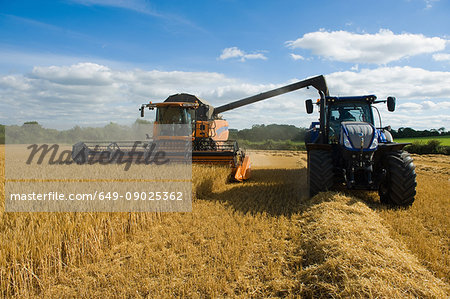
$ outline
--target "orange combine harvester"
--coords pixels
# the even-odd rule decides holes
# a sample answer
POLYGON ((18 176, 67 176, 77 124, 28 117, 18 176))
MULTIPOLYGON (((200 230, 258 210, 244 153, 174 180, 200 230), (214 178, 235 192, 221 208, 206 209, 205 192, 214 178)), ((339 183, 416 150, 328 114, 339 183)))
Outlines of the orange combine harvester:
POLYGON ((214 114, 214 108, 207 102, 193 95, 183 93, 169 96, 163 103, 155 103, 143 104, 141 108, 141 116, 144 117, 144 109, 147 108, 151 110, 156 109, 156 118, 154 122, 154 127, 153 137, 160 141, 165 139, 169 140, 175 137, 160 131, 161 125, 191 125, 192 129, 190 138, 192 138, 192 162, 197 163, 227 165, 232 168, 232 179, 239 181, 247 180, 250 176, 250 161, 243 151, 239 149, 237 142, 228 140, 229 135, 228 122, 220 117, 214 114))

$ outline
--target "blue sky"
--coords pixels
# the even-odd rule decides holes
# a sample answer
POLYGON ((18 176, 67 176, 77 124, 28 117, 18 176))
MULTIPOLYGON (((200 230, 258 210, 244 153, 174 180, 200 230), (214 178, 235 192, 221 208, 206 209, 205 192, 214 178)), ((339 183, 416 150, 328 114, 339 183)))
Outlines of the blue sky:
MULTIPOLYGON (((394 127, 409 126, 417 128, 450 128, 450 3, 442 0, 354 1, 159 1, 130 0, 0 1, 0 123, 17 124, 30 120, 36 120, 48 127, 65 128, 77 125, 101 125, 112 121, 127 124, 138 118, 138 107, 149 100, 159 101, 176 92, 189 92, 200 96, 214 104, 219 105, 301 79, 321 74, 325 74, 332 95, 353 95, 375 93, 381 98, 392 94, 398 98, 398 110, 392 114, 382 108, 384 123, 390 123, 394 127)), ((223 114, 234 128, 249 127, 253 124, 286 123, 305 127, 318 116, 305 114, 304 99, 318 97, 312 90, 303 90, 223 114)))

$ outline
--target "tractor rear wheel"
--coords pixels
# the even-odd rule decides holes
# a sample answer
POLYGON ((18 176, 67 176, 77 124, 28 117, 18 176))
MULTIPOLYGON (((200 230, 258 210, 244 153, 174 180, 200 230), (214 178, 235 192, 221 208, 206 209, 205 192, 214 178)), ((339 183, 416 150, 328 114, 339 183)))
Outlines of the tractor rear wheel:
POLYGON ((312 197, 320 192, 326 191, 332 188, 334 181, 334 176, 332 154, 330 151, 320 150, 309 150, 308 153, 308 183, 309 193, 310 197, 312 197))
POLYGON ((404 151, 394 151, 387 154, 385 160, 385 165, 387 173, 384 181, 380 186, 379 190, 380 200, 383 203, 398 206, 410 206, 415 201, 416 189, 417 184, 416 179, 415 167, 409 153, 404 151))

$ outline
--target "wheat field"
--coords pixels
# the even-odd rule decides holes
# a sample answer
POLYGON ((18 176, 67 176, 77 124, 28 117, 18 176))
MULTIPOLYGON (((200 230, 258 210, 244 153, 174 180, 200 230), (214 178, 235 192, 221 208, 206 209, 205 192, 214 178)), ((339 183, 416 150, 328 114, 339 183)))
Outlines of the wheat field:
POLYGON ((360 297, 402 298, 409 297, 444 298, 450 295, 449 235, 450 229, 450 197, 446 194, 450 186, 450 158, 443 156, 415 156, 418 176, 418 193, 414 205, 408 209, 388 209, 380 204, 375 193, 342 191, 322 193, 310 199, 306 196, 306 154, 301 152, 250 152, 253 163, 253 179, 244 183, 226 183, 229 168, 193 165, 193 211, 189 213, 4 213, 4 153, 2 148, 0 154, 1 200, 0 213, 0 291, 1 297, 47 297, 84 298, 133 297, 141 298, 170 297, 360 297))

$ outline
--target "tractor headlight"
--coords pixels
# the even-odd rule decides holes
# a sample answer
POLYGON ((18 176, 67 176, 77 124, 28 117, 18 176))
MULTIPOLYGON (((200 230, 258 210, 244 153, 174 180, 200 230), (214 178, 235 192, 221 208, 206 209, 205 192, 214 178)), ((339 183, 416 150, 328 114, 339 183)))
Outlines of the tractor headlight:
POLYGON ((378 144, 378 138, 377 134, 375 134, 374 138, 371 145, 370 145, 369 149, 371 149, 372 150, 377 148, 378 144))
POLYGON ((352 147, 352 146, 349 140, 347 135, 343 134, 343 141, 344 147, 351 149, 352 147))

